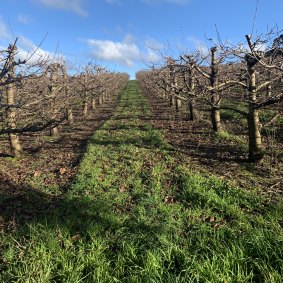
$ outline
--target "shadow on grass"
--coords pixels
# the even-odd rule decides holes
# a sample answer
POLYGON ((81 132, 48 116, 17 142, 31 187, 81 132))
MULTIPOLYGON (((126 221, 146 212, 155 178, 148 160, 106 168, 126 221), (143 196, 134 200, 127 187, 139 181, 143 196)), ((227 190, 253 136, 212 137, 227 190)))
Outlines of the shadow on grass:
POLYGON ((129 131, 133 130, 133 135, 128 134, 124 136, 121 132, 116 138, 113 131, 113 135, 108 135, 105 137, 95 137, 90 140, 91 143, 97 145, 117 147, 121 146, 125 146, 129 145, 134 146, 141 148, 151 149, 156 148, 162 150, 172 151, 174 150, 164 139, 162 135, 158 132, 154 130, 149 130, 142 126, 133 126, 127 125, 124 127, 119 127, 117 128, 129 131), (141 135, 135 135, 136 130, 143 132, 141 135))
POLYGON ((148 131, 149 127, 146 125, 133 125, 121 124, 117 124, 119 125, 114 125, 107 128, 107 130, 113 131, 120 130, 128 130, 143 131, 141 132, 145 131, 148 131))
MULTIPOLYGON (((13 171, 9 170, 11 174, 0 174, 0 230, 14 230, 34 221, 40 221, 44 218, 52 219, 64 215, 64 211, 69 206, 74 208, 79 201, 72 203, 72 201, 66 201, 64 195, 73 180, 68 180, 68 182, 60 187, 61 196, 52 195, 35 189, 27 185, 25 172, 14 172, 15 176, 13 176, 13 171)), ((70 152, 72 160, 65 166, 71 166, 70 170, 78 165, 86 149, 89 138, 93 133, 93 131, 100 129, 106 121, 112 117, 120 96, 105 105, 101 105, 95 114, 87 119, 87 122, 81 125, 80 121, 76 120, 73 125, 67 127, 62 129, 62 134, 53 141, 44 141, 43 145, 36 147, 28 140, 35 137, 37 133, 25 133, 23 137, 25 142, 24 146, 25 154, 34 155, 41 154, 44 149, 44 155, 49 155, 54 157, 51 159, 56 161, 56 156, 61 161, 60 153, 66 153, 70 152)), ((55 161, 55 165, 51 164, 47 164, 49 170, 59 169, 55 161)), ((0 153, 0 157, 5 157, 10 158, 14 156, 4 153, 0 153)), ((83 214, 77 221, 83 221, 83 214)), ((48 135, 48 130, 43 133, 48 135)), ((26 167, 30 167, 29 162, 26 167)), ((31 172, 27 171, 28 175, 31 172)))
POLYGON ((0 218, 2 223, 1 227, 4 231, 6 229, 15 231, 18 228, 26 224, 35 219, 38 219, 47 213, 45 211, 52 210, 52 206, 57 202, 55 197, 33 189, 25 185, 16 184, 8 180, 1 178, 0 181, 0 218))
MULTIPOLYGON (((157 222, 148 224, 145 220, 138 219, 130 210, 132 209, 120 207, 113 199, 95 198, 84 196, 69 197, 68 194, 57 196, 47 194, 28 187, 21 187, 11 182, 0 182, 0 231, 5 235, 11 234, 17 239, 22 236, 28 239, 30 236, 30 230, 29 225, 35 226, 39 228, 36 233, 50 231, 50 236, 56 238, 58 231, 63 231, 71 236, 77 235, 85 245, 86 244, 93 241, 93 236, 101 240, 107 240, 107 249, 105 252, 106 257, 109 257, 109 263, 113 261, 119 251, 123 249, 123 244, 131 241, 138 242, 137 249, 137 254, 142 255, 148 249, 155 245, 158 240, 158 236, 163 232, 163 223, 157 222), (124 213, 128 214, 126 220, 121 221, 119 215, 124 213), (142 247, 140 252, 138 246, 142 247)), ((62 242, 62 248, 64 248, 64 241, 68 240, 67 238, 57 239, 62 242)), ((1 251, 0 253, 0 266, 1 264, 1 251)))

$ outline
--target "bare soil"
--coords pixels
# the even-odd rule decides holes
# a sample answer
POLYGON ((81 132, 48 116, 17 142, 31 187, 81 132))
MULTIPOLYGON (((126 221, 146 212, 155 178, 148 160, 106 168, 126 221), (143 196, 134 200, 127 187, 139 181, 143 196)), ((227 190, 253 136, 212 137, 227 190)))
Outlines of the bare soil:
MULTIPOLYGON (((87 142, 90 137, 112 114, 120 98, 116 96, 90 113, 86 120, 75 114, 77 118, 71 126, 66 124, 61 126, 60 136, 55 139, 48 137, 48 132, 33 134, 26 134, 20 137, 25 154, 20 158, 14 158, 9 155, 8 146, 4 136, 1 137, 0 160, 0 230, 7 229, 11 231, 15 230, 17 226, 51 209, 56 208, 56 205, 70 185, 77 171, 79 163, 86 149, 87 142)), ((207 175, 213 174, 245 189, 256 189, 267 197, 268 201, 275 201, 283 192, 283 143, 276 143, 276 151, 281 153, 274 159, 267 155, 268 161, 255 165, 247 162, 247 152, 231 141, 221 139, 214 134, 205 115, 193 122, 188 120, 185 116, 172 110, 169 104, 160 98, 150 96, 145 94, 151 108, 151 116, 141 117, 156 128, 163 131, 168 141, 181 153, 179 158, 185 158, 189 168, 207 175)))
MULTIPOLYGON (((148 121, 155 127, 164 131, 166 138, 170 143, 174 147, 186 155, 188 164, 193 170, 201 172, 205 174, 213 174, 229 181, 235 185, 247 189, 256 189, 267 197, 268 200, 275 201, 279 196, 283 194, 283 144, 279 142, 274 142, 272 151, 267 151, 265 160, 260 164, 252 164, 248 162, 248 155, 247 151, 232 141, 219 138, 211 129, 209 121, 208 115, 204 113, 199 113, 200 117, 195 121, 189 121, 186 114, 173 111, 169 103, 158 97, 145 94, 151 107, 151 116, 148 121), (275 156, 274 152, 278 153, 275 156)), ((234 124, 224 125, 225 128, 229 128, 229 131, 234 128, 238 135, 244 136, 248 134, 244 132, 238 134, 239 128, 236 120, 234 124)), ((266 147, 268 147, 267 141, 263 138, 266 147)))
POLYGON ((39 214, 56 206, 57 201, 59 201, 64 192, 70 185, 77 171, 79 163, 86 149, 88 139, 112 114, 120 98, 116 96, 94 110, 90 110, 88 118, 82 118, 78 112, 72 125, 65 124, 61 125, 60 135, 55 138, 48 137, 48 131, 33 134, 27 133, 20 137, 24 154, 19 158, 13 158, 9 153, 9 149, 8 144, 4 136, 1 137, 0 160, 0 230, 6 228, 9 230, 15 230, 19 224, 23 223, 39 214))

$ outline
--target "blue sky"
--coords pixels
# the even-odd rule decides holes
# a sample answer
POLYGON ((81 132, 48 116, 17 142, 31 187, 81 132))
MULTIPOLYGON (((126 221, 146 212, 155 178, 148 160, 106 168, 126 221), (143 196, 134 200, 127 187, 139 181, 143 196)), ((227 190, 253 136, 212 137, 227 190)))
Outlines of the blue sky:
MULTIPOLYGON (((19 37, 19 56, 23 57, 34 49, 43 39, 47 35, 38 51, 41 54, 62 54, 70 67, 82 65, 93 62, 107 66, 110 70, 128 72, 133 78, 136 71, 146 67, 150 62, 159 63, 159 51, 163 54, 177 56, 178 50, 187 51, 192 49, 210 47, 210 42, 205 38, 216 38, 216 26, 222 38, 234 42, 244 41, 244 35, 251 33, 256 7, 256 0, 0 0, 0 48, 6 47, 15 37, 19 37)), ((270 27, 278 25, 279 29, 283 29, 283 0, 259 0, 258 10, 256 18, 254 32, 263 33, 270 27)))

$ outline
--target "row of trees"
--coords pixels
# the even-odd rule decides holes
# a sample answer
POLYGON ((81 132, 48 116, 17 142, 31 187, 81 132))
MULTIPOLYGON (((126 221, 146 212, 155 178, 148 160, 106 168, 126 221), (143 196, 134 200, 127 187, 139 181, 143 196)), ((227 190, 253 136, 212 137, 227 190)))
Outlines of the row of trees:
POLYGON ((26 60, 16 60, 17 54, 17 40, 12 44, 6 50, 2 50, 0 54, 0 135, 7 135, 9 142, 11 151, 14 156, 19 156, 22 151, 20 139, 20 135, 27 132, 36 132, 48 129, 50 130, 50 135, 55 136, 59 134, 59 125, 67 121, 70 125, 75 118, 82 119, 87 116, 90 109, 94 110, 98 104, 102 104, 109 96, 117 94, 125 85, 128 79, 128 74, 112 73, 97 65, 88 65, 80 73, 73 75, 68 74, 64 63, 39 59, 36 63, 30 63, 31 56, 26 58, 26 60), (74 111, 78 116, 74 118, 74 111))
POLYGON ((197 51, 187 54, 180 54, 179 58, 164 57, 164 66, 157 68, 156 67, 137 73, 137 77, 142 88, 153 95, 157 95, 169 101, 176 111, 180 111, 184 104, 190 120, 196 119, 196 109, 204 108, 210 112, 210 119, 213 130, 218 133, 222 131, 221 110, 225 109, 236 112, 246 118, 249 143, 249 160, 253 162, 260 161, 264 156, 264 150, 261 133, 263 126, 260 121, 260 112, 263 108, 272 110, 273 115, 266 124, 269 125, 274 122, 282 115, 283 88, 283 36, 278 36, 278 33, 271 32, 265 35, 253 39, 250 35, 246 35, 244 43, 233 45, 227 42, 223 43, 213 44, 208 53, 204 54, 197 51), (232 105, 222 105, 223 99, 229 100, 232 105), (237 106, 241 103, 247 106, 243 109, 237 106))

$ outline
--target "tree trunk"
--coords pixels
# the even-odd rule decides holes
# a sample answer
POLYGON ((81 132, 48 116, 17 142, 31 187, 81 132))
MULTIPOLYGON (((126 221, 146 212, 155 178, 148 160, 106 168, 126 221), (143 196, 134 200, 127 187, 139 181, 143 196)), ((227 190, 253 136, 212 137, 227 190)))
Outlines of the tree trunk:
POLYGON ((56 127, 51 128, 50 131, 50 136, 53 137, 57 137, 59 133, 59 129, 57 125, 56 127))
POLYGON ((103 102, 102 96, 100 95, 98 99, 98 105, 101 105, 103 102))
POLYGON ((253 104, 249 102, 248 126, 249 136, 249 160, 252 162, 257 162, 263 159, 264 155, 264 153, 262 147, 261 135, 260 131, 259 112, 257 109, 255 109, 253 104))
POLYGON ((175 103, 175 98, 171 93, 170 98, 170 106, 173 107, 174 107, 175 103))
POLYGON ((72 124, 74 119, 73 118, 73 113, 70 102, 70 89, 68 81, 68 77, 66 73, 64 73, 64 78, 65 88, 66 98, 68 102, 68 107, 66 109, 66 117, 68 124, 72 124))
MULTIPOLYGON (((7 113, 7 125, 10 130, 16 129, 16 120, 15 99, 15 87, 13 83, 7 85, 6 93, 7 97, 7 106, 8 104, 7 113)), ((22 150, 18 134, 10 133, 8 135, 11 153, 15 156, 20 156, 22 150)), ((14 78, 15 72, 15 67, 13 66, 14 62, 14 58, 16 50, 16 46, 14 45, 15 46, 10 45, 9 48, 10 55, 9 64, 10 70, 8 74, 10 78, 14 78)))
POLYGON ((270 98, 272 95, 272 87, 270 83, 267 87, 266 94, 267 98, 270 98))
POLYGON ((166 101, 170 100, 170 90, 168 85, 166 83, 164 94, 164 98, 166 101))
POLYGON ((88 113, 88 92, 89 91, 85 90, 83 100, 83 106, 82 113, 83 117, 87 117, 88 113))
MULTIPOLYGON (((56 94, 55 95, 54 85, 51 89, 52 93, 53 91, 53 96, 54 96, 52 100, 51 101, 51 111, 53 112, 50 112, 54 114, 56 110, 55 108, 56 108, 55 96, 56 94)), ((59 132, 59 130, 58 126, 54 126, 56 127, 52 127, 50 130, 50 135, 51 137, 55 137, 58 136, 59 132)), ((54 118, 55 118, 55 116, 51 117, 54 118)))
POLYGON ((72 124, 74 119, 73 118, 73 112, 71 108, 67 108, 66 110, 66 114, 67 120, 69 124, 72 124))
MULTIPOLYGON (((15 109, 14 92, 14 85, 10 83, 7 87, 7 103, 8 107, 7 114, 7 120, 8 128, 12 130, 17 128, 16 127, 16 113, 15 109)), ((13 155, 16 156, 20 156, 22 150, 18 134, 11 133, 9 134, 8 135, 9 139, 10 149, 13 155)))
POLYGON ((220 98, 218 94, 212 91, 211 102, 212 103, 211 110, 211 118, 213 129, 214 131, 218 133, 222 131, 222 126, 221 121, 220 110, 218 109, 220 101, 220 98))
POLYGON ((248 118, 249 152, 249 160, 252 162, 257 162, 263 159, 264 155, 260 130, 259 111, 258 109, 255 109, 255 102, 257 97, 256 88, 256 75, 254 66, 254 62, 249 62, 249 60, 247 60, 249 76, 250 77, 249 92, 249 109, 248 118))
MULTIPOLYGON (((189 97, 188 100, 189 119, 190 121, 194 121, 195 119, 195 99, 193 97, 189 97)), ((189 89, 191 93, 190 96, 192 96, 193 95, 195 90, 195 85, 194 72, 192 69, 190 73, 189 85, 189 89)))
POLYGON ((189 99, 188 103, 189 115, 189 119, 190 121, 194 121, 195 119, 195 115, 194 104, 194 102, 195 104, 194 99, 190 98, 192 99, 189 99))
POLYGON ((88 104, 86 99, 83 103, 83 117, 87 117, 88 111, 88 104))
POLYGON ((212 47, 214 48, 211 48, 211 66, 210 83, 211 89, 212 87, 211 94, 211 105, 212 103, 211 110, 211 118, 213 130, 218 133, 222 131, 221 117, 219 108, 220 104, 220 97, 218 92, 216 88, 217 88, 218 80, 218 69, 216 57, 216 51, 217 51, 216 47, 212 47))
MULTIPOLYGON (((272 95, 272 86, 270 82, 267 86, 266 93, 267 98, 270 98, 272 95)), ((268 78, 271 82, 272 79, 272 76, 270 71, 268 74, 268 78)))
POLYGON ((96 108, 96 101, 95 97, 92 97, 92 101, 91 106, 92 104, 92 110, 95 110, 96 108))
MULTIPOLYGON (((52 69, 51 72, 50 91, 51 100, 50 103, 51 117, 52 119, 56 119, 57 105, 56 106, 58 88, 57 81, 58 76, 57 78, 56 70, 52 69)), ((58 126, 54 126, 56 127, 51 127, 50 132, 50 136, 53 137, 57 137, 59 133, 59 129, 58 126)))
POLYGON ((175 103, 175 107, 177 112, 180 112, 181 110, 182 103, 180 99, 178 98, 176 98, 175 103))

